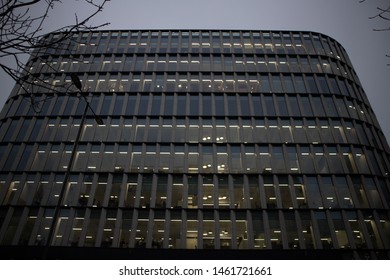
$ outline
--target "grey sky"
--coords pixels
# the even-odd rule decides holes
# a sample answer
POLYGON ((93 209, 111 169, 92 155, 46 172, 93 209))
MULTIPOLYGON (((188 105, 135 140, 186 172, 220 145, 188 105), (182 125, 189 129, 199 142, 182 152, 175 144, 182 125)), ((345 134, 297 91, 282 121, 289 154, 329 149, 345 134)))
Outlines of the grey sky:
MULTIPOLYGON (((386 58, 384 54, 390 54, 390 32, 373 32, 372 28, 388 27, 390 23, 382 20, 368 20, 369 16, 375 15, 377 6, 388 7, 390 0, 368 0, 360 5, 358 0, 210 0, 111 0, 107 5, 103 13, 94 19, 93 24, 99 24, 105 22, 112 23, 105 29, 235 29, 282 30, 305 30, 321 32, 332 37, 341 43, 348 53, 387 139, 390 140, 390 115, 389 111, 390 101, 390 66, 385 65, 390 62, 390 58, 386 58)), ((54 10, 47 22, 45 32, 49 32, 55 28, 65 24, 69 24, 73 17, 75 10, 82 12, 83 8, 78 0, 68 0, 58 9, 54 10)), ((13 86, 13 82, 0 72, 0 79, 2 90, 0 97, 0 107, 4 104, 13 86)))

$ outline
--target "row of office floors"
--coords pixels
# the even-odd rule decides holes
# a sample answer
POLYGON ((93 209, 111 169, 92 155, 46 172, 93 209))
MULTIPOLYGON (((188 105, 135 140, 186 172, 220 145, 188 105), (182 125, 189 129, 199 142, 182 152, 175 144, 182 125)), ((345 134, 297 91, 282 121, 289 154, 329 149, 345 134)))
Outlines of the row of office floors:
MULTIPOLYGON (((358 257, 387 258, 390 234, 388 177, 386 176, 387 156, 379 141, 367 137, 368 132, 378 133, 375 127, 362 123, 367 129, 359 131, 352 125, 359 123, 351 119, 320 119, 302 118, 300 124, 291 126, 292 119, 266 118, 257 126, 255 118, 233 118, 235 126, 227 125, 232 118, 226 116, 222 118, 197 118, 198 125, 190 117, 169 118, 139 117, 126 122, 126 117, 107 118, 103 126, 95 125, 90 118, 83 128, 82 140, 77 150, 72 172, 65 185, 66 190, 63 198, 52 245, 59 246, 169 249, 289 249, 294 250, 341 249, 359 252, 358 257)), ((2 246, 45 246, 68 165, 78 125, 77 118, 22 117, 12 119, 18 123, 13 133, 3 130, 3 137, 9 137, 9 142, 1 146, 2 155, 0 180, 1 218, 0 242, 2 246), (28 122, 26 132, 20 135, 18 127, 28 122)))
MULTIPOLYGON (((224 175, 116 174, 89 174, 72 175, 66 191, 52 245, 65 246, 94 246, 123 247, 208 249, 212 248, 251 249, 383 249, 387 248, 390 229, 388 214, 372 179, 350 176, 224 175), (363 186, 363 180, 369 182, 363 186)), ((2 206, 1 213, 3 222, 1 245, 45 245, 47 234, 53 218, 54 206, 57 202, 62 176, 45 174, 35 182, 30 175, 22 186, 18 181, 11 182, 12 193, 8 193, 5 202, 10 201, 12 212, 2 206)))

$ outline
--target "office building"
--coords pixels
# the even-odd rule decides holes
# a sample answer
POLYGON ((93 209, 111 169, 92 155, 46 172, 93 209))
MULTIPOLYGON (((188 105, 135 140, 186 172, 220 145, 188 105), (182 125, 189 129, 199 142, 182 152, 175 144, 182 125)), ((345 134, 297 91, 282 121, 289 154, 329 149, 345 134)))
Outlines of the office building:
MULTIPOLYGON (((189 30, 114 30, 73 33, 68 39, 45 49, 39 49, 29 62, 30 71, 25 84, 15 86, 1 113, 0 134, 0 249, 4 258, 38 258, 43 254, 49 258, 135 258, 139 256, 159 258, 180 256, 184 258, 215 256, 221 258, 303 258, 390 259, 390 216, 389 147, 346 52, 338 42, 328 36, 313 32, 279 31, 189 30), (79 94, 71 74, 80 78, 82 94, 79 94), (84 121, 83 116, 86 100, 89 105, 84 121), (103 124, 97 124, 94 114, 103 120, 103 124)), ((63 34, 49 34, 45 40, 57 41, 63 34)))

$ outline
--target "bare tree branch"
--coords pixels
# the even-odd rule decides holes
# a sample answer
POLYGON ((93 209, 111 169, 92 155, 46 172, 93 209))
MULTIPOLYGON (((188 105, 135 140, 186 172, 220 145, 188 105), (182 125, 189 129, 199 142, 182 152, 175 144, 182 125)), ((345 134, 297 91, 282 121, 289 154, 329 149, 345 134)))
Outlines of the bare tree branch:
POLYGON ((31 95, 31 101, 34 108, 34 94, 44 91, 52 93, 59 92, 65 92, 69 90, 69 85, 66 86, 53 83, 47 77, 43 77, 40 73, 25 63, 28 59, 38 61, 47 67, 51 67, 53 74, 57 71, 55 68, 46 64, 48 56, 44 52, 49 48, 59 51, 66 50, 71 43, 73 32, 80 31, 89 31, 99 28, 108 24, 92 25, 90 23, 91 19, 103 11, 104 7, 109 0, 83 0, 83 2, 91 8, 90 13, 86 16, 81 18, 76 12, 74 22, 60 28, 53 30, 49 33, 58 32, 61 34, 48 41, 48 36, 43 33, 45 23, 51 11, 62 4, 62 0, 32 0, 28 1, 16 0, 6 0, 1 2, 0 7, 0 59, 0 69, 8 75, 20 86, 20 90, 18 94, 24 94, 31 95), (40 13, 33 13, 32 10, 38 8, 42 9, 40 13))
MULTIPOLYGON (((390 6, 386 8, 382 7, 377 7, 377 11, 378 11, 376 15, 369 17, 370 20, 376 19, 380 18, 379 19, 386 21, 390 21, 390 6)), ((379 28, 374 28, 373 31, 381 32, 386 31, 390 31, 390 25, 389 27, 379 28)), ((360 0, 359 3, 363 3, 367 1, 365 0, 360 0)), ((388 56, 387 54, 386 57, 390 58, 389 54, 388 56)), ((386 64, 389 65, 390 67, 390 64, 386 64)))
POLYGON ((390 6, 386 9, 379 7, 377 7, 377 11, 378 10, 381 12, 376 15, 368 18, 370 19, 374 19, 378 17, 379 17, 385 20, 390 21, 390 18, 386 17, 388 16, 385 16, 386 13, 390 13, 390 6))
POLYGON ((6 8, 5 10, 0 13, 0 17, 1 17, 16 9, 31 5, 35 4, 43 0, 35 0, 33 1, 27 2, 23 3, 23 2, 18 3, 18 1, 10 1, 8 2, 13 2, 14 4, 9 5, 9 3, 5 4, 1 7, 2 11, 5 6, 6 8))

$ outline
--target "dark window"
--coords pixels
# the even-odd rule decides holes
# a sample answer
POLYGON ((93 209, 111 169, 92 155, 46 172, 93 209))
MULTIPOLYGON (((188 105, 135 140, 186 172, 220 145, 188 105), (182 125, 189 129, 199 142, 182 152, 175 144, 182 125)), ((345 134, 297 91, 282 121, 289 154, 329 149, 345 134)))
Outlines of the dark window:
POLYGON ((306 89, 304 83, 303 77, 301 76, 295 76, 295 81, 296 91, 299 93, 306 93, 306 89))
POLYGON ((122 111, 123 104, 124 100, 124 96, 120 95, 119 95, 116 97, 115 104, 113 112, 113 115, 121 115, 122 111))
POLYGON ((75 98, 73 97, 69 97, 64 111, 63 115, 71 115, 73 107, 75 102, 75 98))
POLYGON ((317 96, 313 96, 313 100, 314 106, 316 113, 316 115, 322 117, 320 116, 325 116, 325 114, 322 104, 321 98, 317 96))
POLYGON ((296 96, 288 96, 288 99, 290 107, 290 115, 295 116, 300 116, 300 111, 298 103, 297 98, 296 96))
POLYGON ((292 78, 291 76, 284 76, 284 82, 285 92, 289 93, 293 93, 295 91, 294 88, 292 78))
POLYGON ((26 146, 20 160, 18 165, 17 167, 17 171, 23 171, 26 167, 26 166, 29 161, 30 156, 33 146, 34 145, 26 145, 26 146))
POLYGON ((29 137, 29 141, 35 141, 39 140, 37 138, 39 134, 43 121, 42 119, 37 119, 33 129, 29 137))
POLYGON ((264 92, 271 92, 268 76, 261 76, 261 91, 264 92))
POLYGON ((161 97, 162 96, 155 96, 157 95, 153 96, 152 102, 151 115, 159 115, 160 113, 161 97))
POLYGON ((148 111, 148 102, 149 96, 147 95, 141 95, 138 111, 138 114, 141 115, 146 115, 148 111))
POLYGON ((195 115, 199 115, 199 96, 191 95, 190 98, 190 115, 194 116, 195 115))
POLYGON ((62 104, 64 100, 64 96, 58 96, 56 100, 56 102, 52 112, 52 115, 59 115, 61 114, 60 110, 62 106, 62 104))
POLYGON ((249 100, 248 96, 240 96, 240 97, 241 113, 242 116, 250 116, 250 109, 249 100))
POLYGON ((276 92, 281 92, 283 91, 282 86, 281 80, 280 76, 272 76, 273 87, 273 91, 276 92))
POLYGON ((276 113, 274 105, 272 96, 266 96, 264 97, 265 99, 267 114, 269 116, 276 116, 276 113))
POLYGON ((21 142, 19 141, 23 141, 23 140, 26 135, 27 130, 29 126, 31 120, 29 119, 25 119, 23 122, 23 124, 16 138, 16 141, 21 142))
POLYGON ((254 115, 257 116, 263 116, 264 114, 263 108, 262 105, 262 101, 261 96, 253 96, 252 99, 253 99, 254 115))
POLYGON ((315 81, 313 76, 308 76, 306 77, 308 84, 309 88, 309 92, 312 93, 318 93, 318 89, 315 81))
POLYGON ((110 95, 111 96, 106 96, 104 97, 102 107, 100 113, 102 115, 108 115, 109 113, 110 106, 111 104, 112 96, 110 95))
POLYGON ((130 96, 128 98, 125 114, 128 115, 126 116, 133 115, 135 111, 136 96, 132 96, 134 95, 130 96))
POLYGON ((301 96, 300 99, 301 99, 302 107, 304 112, 304 116, 312 116, 313 114, 312 109, 309 98, 308 96, 301 96))
POLYGON ((5 171, 10 171, 15 162, 16 157, 20 148, 20 145, 13 145, 13 146, 4 165, 2 169, 5 171))
POLYGON ((277 98, 279 110, 279 115, 283 116, 287 116, 288 114, 286 103, 286 100, 284 96, 278 96, 277 98))
POLYGON ((164 111, 164 115, 172 115, 173 113, 173 96, 171 95, 166 95, 165 98, 164 111))
POLYGON ((212 107, 211 96, 207 95, 203 95, 202 100, 203 98, 203 115, 206 116, 211 116, 212 114, 212 107))
MULTIPOLYGON (((98 105, 99 103, 100 95, 95 95, 92 98, 91 102, 90 100, 90 110, 88 110, 89 115, 93 115, 92 114, 91 110, 94 110, 92 111, 97 112, 98 105)), ((84 101, 80 101, 79 106, 84 109, 86 105, 84 101)))
POLYGON ((320 92, 323 93, 329 94, 330 93, 328 85, 326 80, 325 77, 318 77, 320 88, 320 92))
POLYGON ((227 98, 228 102, 228 110, 229 116, 237 116, 237 100, 235 95, 231 96, 230 94, 227 98))
POLYGON ((221 116, 225 115, 224 104, 224 97, 222 96, 217 95, 216 97, 215 95, 215 111, 217 116, 221 116))
POLYGON ((29 99, 25 98, 22 98, 22 99, 18 108, 15 114, 15 115, 19 116, 24 114, 23 113, 25 112, 27 106, 31 106, 30 102, 29 104, 29 99))
POLYGON ((177 99, 177 110, 176 114, 179 115, 185 115, 186 113, 186 96, 178 96, 177 99))

